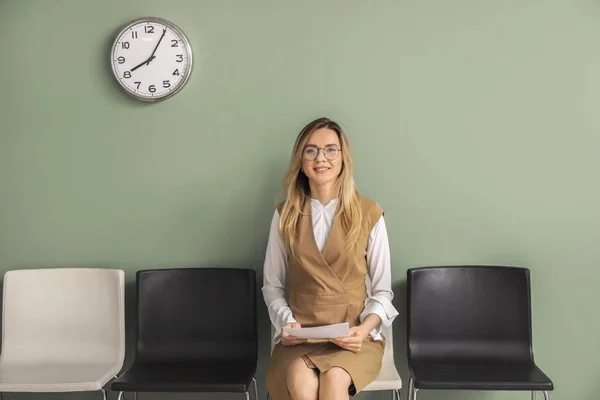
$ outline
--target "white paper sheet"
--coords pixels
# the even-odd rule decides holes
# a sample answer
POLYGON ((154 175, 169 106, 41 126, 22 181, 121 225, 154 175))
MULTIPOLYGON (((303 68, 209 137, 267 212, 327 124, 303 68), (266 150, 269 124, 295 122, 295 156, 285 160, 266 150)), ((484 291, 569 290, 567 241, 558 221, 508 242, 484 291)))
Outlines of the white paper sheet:
POLYGON ((350 335, 349 323, 343 323, 307 328, 282 328, 285 332, 300 339, 327 339, 341 337, 346 337, 350 335))

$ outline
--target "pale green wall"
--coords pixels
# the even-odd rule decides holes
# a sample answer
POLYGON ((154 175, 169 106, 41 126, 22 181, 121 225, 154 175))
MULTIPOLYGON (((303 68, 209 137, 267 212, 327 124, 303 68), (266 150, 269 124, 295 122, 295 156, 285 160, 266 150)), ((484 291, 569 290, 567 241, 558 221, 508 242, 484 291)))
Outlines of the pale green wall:
MULTIPOLYGON (((261 270, 273 202, 297 131, 312 118, 325 115, 341 121, 353 144, 358 188, 385 207, 391 245, 397 308, 404 309, 406 269, 413 266, 460 263, 490 263, 522 265, 532 268, 535 350, 538 362, 556 383, 555 399, 597 399, 600 395, 600 324, 598 314, 600 193, 597 154, 600 147, 600 4, 585 0, 505 1, 460 0, 332 1, 157 1, 65 1, 0 0, 0 269, 63 266, 105 266, 125 269, 130 282, 137 269, 202 265, 245 266, 261 270), (123 94, 110 73, 109 48, 120 24, 147 14, 168 18, 187 31, 196 59, 192 78, 183 92, 161 104, 142 104, 123 94)), ((525 393, 420 393, 420 399, 527 399, 525 393)), ((263 395, 268 347, 266 310, 260 297, 261 359, 258 371, 263 395)), ((406 381, 403 319, 397 319, 397 362, 406 381)), ((11 395, 6 399, 95 399, 90 395, 11 395)), ((362 399, 389 399, 389 395, 364 395, 362 399)), ((204 398, 234 399, 240 396, 209 396, 204 398)))

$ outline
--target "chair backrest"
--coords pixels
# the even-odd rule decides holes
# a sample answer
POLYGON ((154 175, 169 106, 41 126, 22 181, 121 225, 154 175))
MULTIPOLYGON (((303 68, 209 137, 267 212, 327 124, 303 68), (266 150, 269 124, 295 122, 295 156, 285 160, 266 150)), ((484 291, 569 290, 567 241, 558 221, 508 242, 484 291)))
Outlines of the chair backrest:
MULTIPOLYGON (((389 327, 382 327, 381 333, 386 339, 386 344, 384 350, 384 357, 389 356, 393 357, 393 332, 391 324, 389 327)), ((368 274, 365 278, 365 284, 367 291, 368 296, 372 296, 372 282, 368 274)))
POLYGON ((86 268, 54 268, 46 269, 12 270, 5 273, 3 285, 2 348, 2 363, 108 363, 122 366, 125 350, 124 291, 124 275, 123 270, 86 268))
POLYGON ((385 338, 386 340, 386 344, 384 350, 384 357, 390 355, 393 360, 394 355, 393 340, 393 332, 392 325, 388 326, 390 327, 383 327, 381 333, 385 338))
POLYGON ((256 284, 255 271, 250 269, 220 268, 185 268, 177 269, 144 270, 136 273, 137 295, 136 359, 142 362, 198 362, 214 360, 241 359, 257 362, 256 284))
POLYGON ((497 266, 450 266, 416 268, 407 270, 408 290, 407 318, 408 356, 410 362, 420 359, 436 360, 450 362, 475 362, 479 361, 522 362, 533 360, 531 341, 531 315, 529 270, 524 268, 497 266))

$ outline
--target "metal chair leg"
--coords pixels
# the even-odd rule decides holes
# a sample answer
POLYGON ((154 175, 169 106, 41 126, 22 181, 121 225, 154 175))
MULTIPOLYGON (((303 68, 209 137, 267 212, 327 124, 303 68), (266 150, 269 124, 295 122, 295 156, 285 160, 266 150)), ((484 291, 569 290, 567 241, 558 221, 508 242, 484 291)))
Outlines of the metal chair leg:
POLYGON ((245 392, 246 396, 246 400, 250 400, 250 396, 248 391, 245 392))
MULTIPOLYGON (((545 400, 549 400, 549 392, 544 390, 543 392, 545 400)), ((536 391, 532 391, 531 394, 531 400, 535 400, 536 398, 536 391)))
POLYGON ((545 400, 549 400, 549 395, 548 391, 545 390, 543 391, 545 400))
POLYGON ((103 400, 107 400, 107 393, 105 389, 103 388, 102 387, 101 391, 103 395, 103 400))
POLYGON ((116 400, 124 400, 124 392, 122 391, 120 391, 118 395, 118 399, 116 400))
POLYGON ((412 377, 413 376, 410 376, 409 381, 409 385, 407 397, 407 400, 415 400, 416 393, 415 392, 414 381, 412 377))
POLYGON ((259 400, 258 392, 257 383, 256 379, 254 377, 252 378, 254 390, 254 396, 255 400, 259 400))
POLYGON ((397 396, 397 392, 396 390, 392 390, 392 400, 399 400, 397 396))

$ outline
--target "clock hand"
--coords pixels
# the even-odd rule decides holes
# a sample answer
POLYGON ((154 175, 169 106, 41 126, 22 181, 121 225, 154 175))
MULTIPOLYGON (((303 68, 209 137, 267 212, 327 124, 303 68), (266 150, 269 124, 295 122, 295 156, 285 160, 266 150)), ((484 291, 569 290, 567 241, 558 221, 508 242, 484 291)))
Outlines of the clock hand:
POLYGON ((130 72, 132 72, 144 65, 148 65, 149 62, 152 61, 153 58, 155 58, 155 56, 153 56, 146 60, 145 60, 141 63, 131 69, 130 72))
POLYGON ((154 55, 157 49, 160 44, 166 33, 166 29, 163 29, 163 32, 158 42, 149 58, 131 69, 130 71, 132 72, 144 65, 149 65, 150 62, 155 58, 156 58, 155 55, 154 55))
POLYGON ((167 30, 163 28, 163 32, 160 38, 151 55, 148 59, 147 62, 148 65, 155 57, 154 55, 161 42, 165 35, 167 30))

